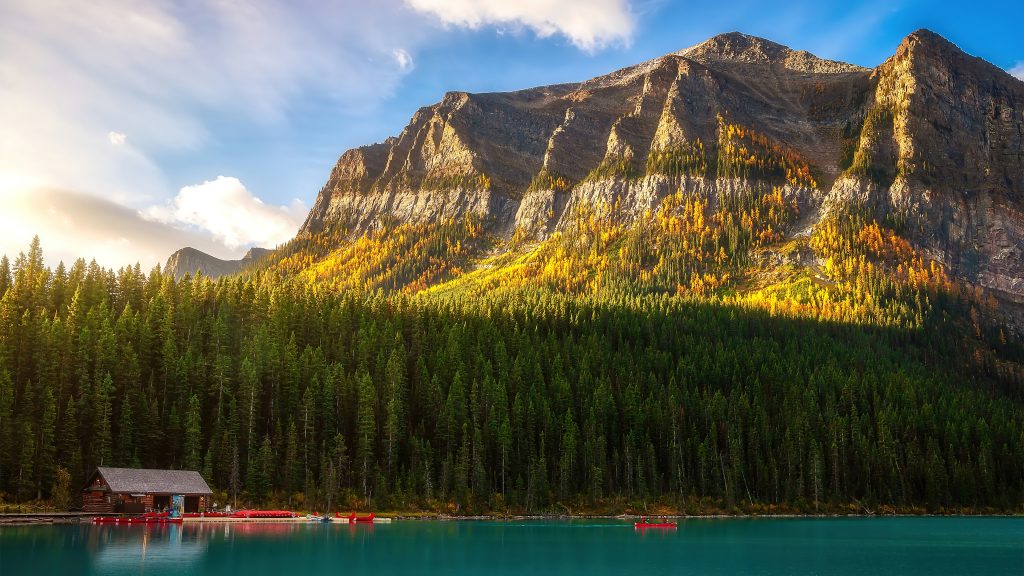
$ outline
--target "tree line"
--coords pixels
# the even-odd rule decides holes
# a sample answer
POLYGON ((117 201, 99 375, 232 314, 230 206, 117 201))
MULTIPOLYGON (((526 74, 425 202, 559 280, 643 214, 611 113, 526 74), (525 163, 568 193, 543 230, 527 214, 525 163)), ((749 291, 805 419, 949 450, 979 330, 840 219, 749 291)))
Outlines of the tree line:
POLYGON ((822 510, 846 505, 1016 508, 1024 497, 1024 406, 1017 348, 1011 341, 993 357, 975 354, 942 310, 932 310, 913 328, 779 316, 758 308, 654 293, 581 295, 528 286, 464 298, 454 295, 410 296, 395 292, 334 291, 269 273, 219 279, 143 272, 138 266, 109 270, 83 260, 49 269, 36 240, 26 254, 0 260, 0 492, 7 501, 48 497, 61 468, 70 472, 76 486, 97 465, 198 469, 222 497, 240 504, 318 506, 329 499, 340 506, 457 511, 611 509, 657 503, 684 509, 711 504, 724 510, 759 509, 822 510))

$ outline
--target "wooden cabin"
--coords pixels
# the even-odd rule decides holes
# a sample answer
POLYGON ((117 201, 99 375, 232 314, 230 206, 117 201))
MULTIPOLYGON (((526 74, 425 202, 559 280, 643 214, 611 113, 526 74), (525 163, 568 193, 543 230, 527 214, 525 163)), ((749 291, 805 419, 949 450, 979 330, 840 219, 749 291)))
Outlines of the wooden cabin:
POLYGON ((98 467, 90 477, 83 491, 83 511, 98 513, 141 513, 153 510, 162 510, 170 508, 172 496, 179 495, 184 497, 184 512, 204 512, 212 505, 212 491, 199 473, 195 471, 98 467))

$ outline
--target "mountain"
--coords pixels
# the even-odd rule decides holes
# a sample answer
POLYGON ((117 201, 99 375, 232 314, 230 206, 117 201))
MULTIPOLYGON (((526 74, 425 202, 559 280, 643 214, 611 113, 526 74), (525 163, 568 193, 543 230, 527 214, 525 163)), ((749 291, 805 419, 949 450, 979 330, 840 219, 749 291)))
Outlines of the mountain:
MULTIPOLYGON (((610 213, 615 223, 634 227, 677 193, 702 200, 705 217, 720 219, 715 234, 728 235, 722 213, 731 206, 745 205, 734 217, 755 216, 751 206, 775 192, 781 198, 772 222, 753 222, 747 231, 773 240, 745 244, 759 263, 795 260, 815 275, 827 257, 810 242, 792 246, 840 216, 880 224, 882 232, 907 241, 925 266, 938 266, 954 280, 1001 301, 1008 318, 1019 318, 1024 289, 1021 239, 1024 234, 1024 84, 997 67, 966 54, 940 36, 923 29, 905 38, 893 56, 873 70, 824 59, 741 33, 724 34, 687 49, 580 83, 555 85, 507 93, 448 93, 440 103, 420 109, 399 136, 342 153, 296 239, 332 236, 316 258, 354 238, 396 225, 431 226, 468 217, 480 218, 484 236, 499 240, 484 251, 464 254, 459 271, 524 244, 509 239, 544 241, 592 212, 610 213)), ((450 273, 426 275, 434 283, 456 276, 450 273)))
POLYGON ((48 270, 38 240, 12 263, 0 257, 0 492, 17 503, 40 498, 58 484, 74 486, 99 464, 196 470, 239 506, 355 507, 451 514, 682 512, 694 514, 1023 513, 1024 486, 1024 342, 1019 333, 1022 160, 1024 84, 926 30, 907 37, 894 56, 873 70, 827 60, 735 32, 594 80, 503 94, 452 94, 418 113, 399 137, 343 154, 299 234, 229 279, 176 281, 171 272, 226 273, 242 267, 186 249, 162 273, 77 263, 48 270))
POLYGON ((193 274, 199 272, 206 276, 213 278, 234 274, 246 267, 256 262, 271 252, 271 250, 255 247, 251 248, 240 260, 223 260, 191 247, 187 247, 174 252, 168 259, 164 267, 164 271, 179 279, 186 274, 193 274))

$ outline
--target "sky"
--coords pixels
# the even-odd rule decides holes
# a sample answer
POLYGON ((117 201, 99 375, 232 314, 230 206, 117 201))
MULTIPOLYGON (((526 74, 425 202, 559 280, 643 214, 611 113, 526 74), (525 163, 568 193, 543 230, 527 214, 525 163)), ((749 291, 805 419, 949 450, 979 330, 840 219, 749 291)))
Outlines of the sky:
POLYGON ((720 1, 677 0, 0 0, 0 253, 15 257, 38 234, 49 264, 85 257, 112 269, 140 262, 147 270, 181 247, 192 246, 221 258, 239 258, 251 246, 273 247, 293 237, 342 151, 398 134, 418 108, 439 101, 446 91, 492 92, 586 79, 693 45, 721 32, 742 31, 829 58, 874 67, 891 55, 904 37, 918 28, 933 29, 966 50, 1024 79, 1023 2, 981 0, 970 3, 914 0, 720 1))

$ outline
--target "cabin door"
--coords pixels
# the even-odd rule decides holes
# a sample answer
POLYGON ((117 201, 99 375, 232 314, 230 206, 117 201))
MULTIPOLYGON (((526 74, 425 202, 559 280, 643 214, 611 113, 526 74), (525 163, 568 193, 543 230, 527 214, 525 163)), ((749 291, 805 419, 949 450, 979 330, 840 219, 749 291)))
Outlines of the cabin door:
POLYGON ((153 508, 156 510, 166 510, 170 508, 171 500, 171 495, 153 495, 153 508))

